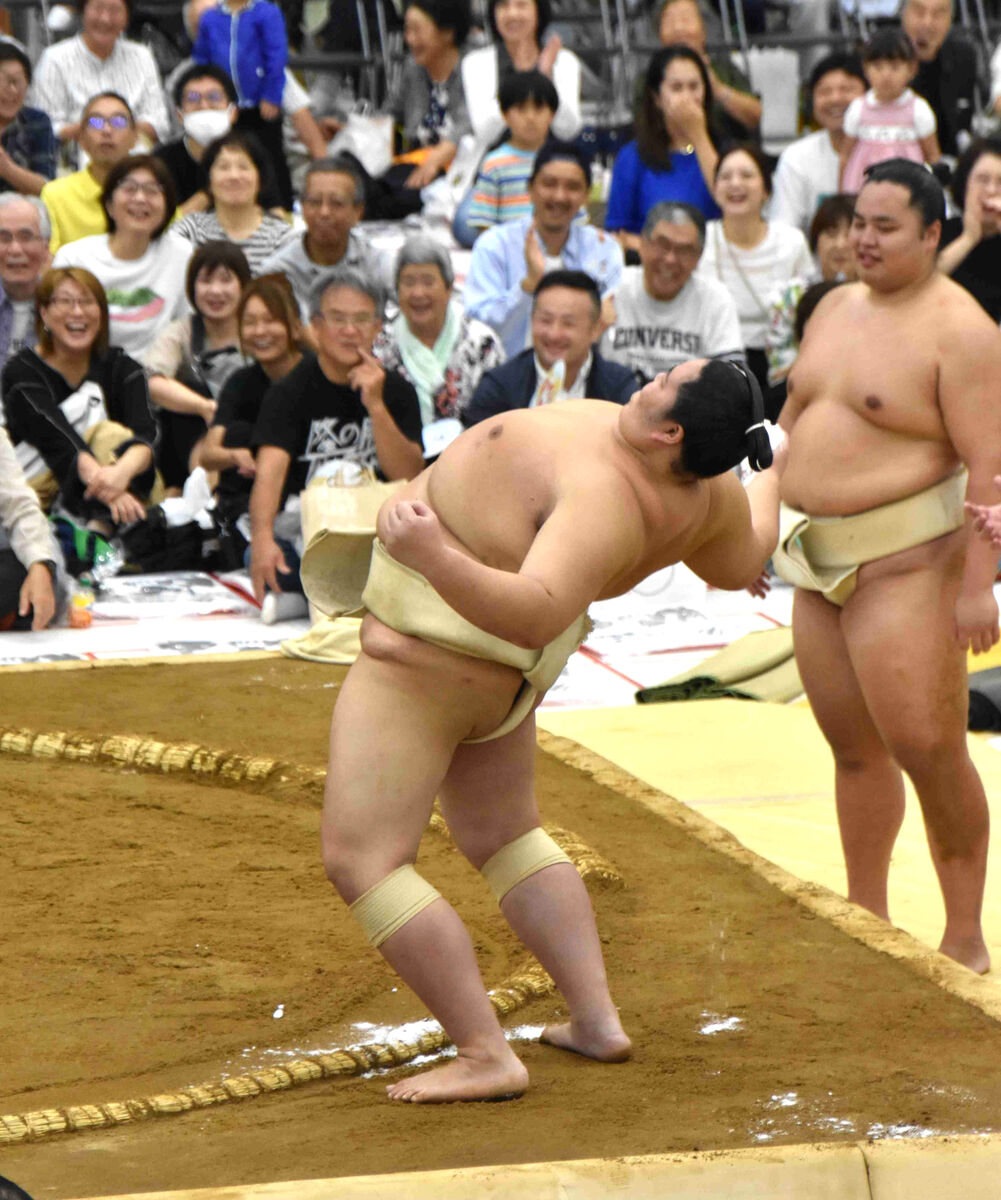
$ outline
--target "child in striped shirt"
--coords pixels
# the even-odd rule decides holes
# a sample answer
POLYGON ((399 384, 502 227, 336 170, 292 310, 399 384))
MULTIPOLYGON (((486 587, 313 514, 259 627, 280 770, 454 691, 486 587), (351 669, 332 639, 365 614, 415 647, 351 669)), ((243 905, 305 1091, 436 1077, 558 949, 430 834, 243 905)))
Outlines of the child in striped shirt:
POLYGON ((547 140, 551 124, 559 105, 559 97, 552 81, 537 70, 510 73, 502 79, 498 91, 499 105, 508 127, 509 137, 484 157, 474 187, 467 223, 474 228, 483 229, 531 215, 532 205, 529 196, 529 180, 537 152, 547 140))

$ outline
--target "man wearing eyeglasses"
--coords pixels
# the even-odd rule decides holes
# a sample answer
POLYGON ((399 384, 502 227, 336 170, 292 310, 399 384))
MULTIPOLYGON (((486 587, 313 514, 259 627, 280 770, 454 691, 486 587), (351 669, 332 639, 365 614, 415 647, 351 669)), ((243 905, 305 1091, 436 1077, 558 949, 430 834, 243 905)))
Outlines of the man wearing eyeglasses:
MULTIPOLYGON (((422 423, 417 395, 412 385, 395 372, 384 370, 372 353, 372 345, 382 320, 383 294, 381 286, 353 268, 333 268, 316 282, 311 299, 311 328, 318 350, 317 357, 308 356, 266 394, 255 429, 256 475, 250 501, 251 545, 250 572, 258 601, 265 602, 267 593, 301 592, 298 571, 298 504, 287 505, 314 477, 336 476, 347 466, 351 474, 366 468, 389 480, 414 478, 423 468, 422 423)), ((261 610, 267 620, 272 602, 261 610)))
POLYGON ((105 181, 113 166, 132 152, 136 139, 136 129, 133 114, 127 102, 115 93, 101 93, 90 100, 84 109, 78 141, 90 160, 86 168, 53 181, 43 187, 41 197, 49 213, 52 226, 50 249, 53 254, 63 245, 83 237, 106 233, 107 227, 106 216, 100 200, 105 181))
POLYGON ((722 358, 742 362, 744 358, 739 320, 734 300, 722 283, 694 272, 702 252, 706 220, 700 211, 687 204, 661 201, 650 210, 642 230, 639 251, 642 266, 625 268, 614 298, 616 316, 614 325, 605 332, 601 350, 606 357, 636 369, 647 381, 683 362, 699 358, 722 358))
POLYGON ((210 202, 202 181, 201 162, 206 148, 211 142, 229 132, 236 118, 236 95, 231 79, 219 67, 191 64, 178 78, 173 91, 177 115, 183 131, 181 137, 157 146, 153 152, 167 167, 174 181, 180 215, 206 211, 210 202))
POLYGON ((47 211, 39 199, 11 193, 0 194, 0 347, 0 366, 26 346, 34 346, 34 297, 40 279, 50 262, 49 247, 50 224, 47 211))

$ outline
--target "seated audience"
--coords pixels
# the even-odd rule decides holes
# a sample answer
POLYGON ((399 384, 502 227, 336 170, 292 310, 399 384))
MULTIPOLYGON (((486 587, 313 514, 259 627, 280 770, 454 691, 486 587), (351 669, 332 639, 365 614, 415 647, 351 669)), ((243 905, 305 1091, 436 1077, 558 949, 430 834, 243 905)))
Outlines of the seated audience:
POLYGON ((293 233, 287 222, 265 211, 263 205, 268 201, 270 178, 267 160, 260 145, 253 137, 238 130, 233 130, 211 144, 205 151, 202 167, 211 203, 209 212, 191 212, 174 226, 175 232, 199 245, 207 241, 228 240, 238 246, 246 256, 253 274, 259 273, 265 260, 293 233))
POLYGON ((230 72, 238 98, 238 127, 258 137, 271 162, 280 203, 287 211, 292 209, 292 184, 284 151, 281 109, 288 58, 287 32, 281 8, 270 0, 220 0, 219 4, 202 12, 192 53, 195 62, 205 65, 210 63, 230 72))
POLYGON ((843 122, 849 103, 865 94, 866 84, 860 60, 854 56, 836 52, 821 60, 811 74, 808 87, 813 121, 820 128, 793 141, 780 154, 774 174, 770 214, 771 218, 796 227, 807 234, 818 206, 824 198, 839 192, 840 157, 845 141, 843 122))
POLYGON ((605 220, 606 229, 619 234, 625 248, 638 250, 639 234, 653 205, 665 200, 691 204, 711 218, 719 214, 711 189, 718 161, 717 142, 709 106, 709 76, 701 57, 686 46, 674 45, 654 53, 647 69, 643 98, 637 114, 635 140, 624 145, 614 162, 605 220))
POLYGON ((559 97, 559 106, 553 119, 552 132, 554 137, 566 141, 574 139, 581 130, 580 102, 581 62, 574 53, 564 48, 558 35, 552 34, 543 45, 542 38, 551 19, 550 0, 489 0, 486 10, 493 43, 470 51, 462 60, 461 71, 468 115, 476 141, 485 148, 503 134, 505 126, 498 99, 499 85, 506 75, 515 71, 537 70, 552 79, 559 97))
MULTIPOLYGON (((291 135, 283 121, 283 133, 287 157, 291 160, 290 136, 297 136, 311 159, 321 157, 326 153, 327 139, 310 110, 310 97, 290 69, 285 67, 281 106, 283 115, 291 126, 291 135)), ((218 0, 187 0, 182 9, 184 27, 191 45, 196 43, 202 14, 218 4, 218 0)), ((177 84, 196 62, 190 57, 177 64, 165 80, 165 93, 176 102, 177 84)), ((228 81, 236 104, 236 92, 226 68, 206 64, 212 72, 221 71, 228 81)), ((175 119, 172 124, 175 133, 184 129, 175 119)), ((205 138, 202 143, 206 145, 215 138, 205 138)))
MULTIPOLYGON (((413 478, 423 468, 422 426, 419 402, 414 387, 395 372, 385 370, 372 353, 373 341, 383 318, 382 288, 351 268, 335 268, 316 281, 311 304, 311 321, 319 356, 305 359, 266 394, 255 429, 256 471, 250 503, 251 548, 250 569, 256 598, 263 603, 267 592, 301 592, 296 542, 299 526, 298 504, 287 505, 314 478, 336 473, 345 464, 374 471, 388 480, 413 478)), ((262 609, 262 619, 291 615, 276 599, 262 609)), ((304 599, 292 611, 305 612, 304 599)))
POLYGON ((762 213, 770 192, 771 176, 767 161, 757 147, 749 144, 730 148, 719 159, 714 194, 723 214, 721 219, 707 225, 704 251, 697 267, 700 274, 715 278, 725 285, 736 301, 748 365, 764 390, 767 386, 766 334, 770 317, 769 299, 773 291, 793 277, 810 273, 812 262, 803 232, 777 221, 766 220, 762 213))
POLYGON ((0 426, 0 630, 39 630, 48 625, 54 615, 56 606, 53 584, 57 555, 47 519, 41 509, 37 495, 27 483, 6 431, 0 426))
POLYGON ((176 208, 172 180, 161 160, 151 155, 128 156, 111 167, 101 196, 108 232, 77 240, 61 247, 52 260, 55 267, 83 266, 98 278, 106 294, 110 315, 110 343, 142 361, 152 344, 169 323, 187 312, 185 277, 192 246, 167 229, 176 208))
POLYGON ((47 47, 38 61, 32 91, 32 103, 48 114, 59 138, 65 142, 79 139, 92 96, 112 92, 124 98, 135 117, 136 128, 152 147, 166 135, 168 126, 167 109, 156 61, 148 48, 123 37, 131 15, 132 0, 78 0, 82 26, 80 34, 47 47))
POLYGON ((118 527, 143 519, 154 480, 155 423, 150 409, 144 369, 117 347, 110 347, 107 303, 100 283, 89 271, 77 267, 48 270, 36 292, 38 349, 25 348, 7 362, 2 375, 3 404, 7 428, 23 471, 45 504, 59 496, 60 505, 72 519, 107 536, 118 527))
POLYGON ((50 263, 49 248, 50 225, 47 211, 38 198, 11 193, 0 194, 0 367, 23 348, 35 345, 35 294, 40 280, 50 263))
POLYGON ((173 96, 183 132, 177 139, 157 145, 153 153, 164 162, 173 179, 181 215, 208 210, 210 199, 204 188, 201 165, 206 149, 210 144, 230 131, 236 116, 236 94, 228 74, 217 67, 194 64, 177 78, 173 96))
POLYGON ((297 304, 287 280, 279 275, 264 275, 248 283, 241 294, 237 311, 241 349, 250 364, 231 375, 220 391, 214 421, 198 450, 198 463, 208 472, 218 472, 216 515, 221 527, 221 543, 225 564, 232 568, 242 566, 249 542, 248 507, 256 467, 252 446, 253 434, 265 394, 272 385, 286 376, 303 360, 303 330, 299 320, 297 304))
POLYGON ((529 180, 537 153, 546 142, 558 103, 558 96, 551 80, 537 71, 511 73, 502 80, 499 92, 499 103, 509 130, 509 137, 483 158, 471 193, 463 227, 458 214, 453 227, 457 238, 463 245, 471 245, 480 230, 531 215, 529 180))
POLYGON ((384 256, 370 246, 358 225, 364 213, 364 184, 356 167, 347 158, 322 158, 314 161, 307 167, 302 186, 301 202, 305 231, 287 237, 271 255, 260 264, 258 274, 281 273, 288 277, 303 316, 307 318, 312 285, 323 272, 334 266, 352 267, 376 276, 386 285, 390 284, 391 270, 384 256))
POLYGON ((973 142, 958 162, 951 186, 954 203, 963 216, 947 219, 943 227, 937 266, 973 295, 995 322, 1001 322, 1001 135, 973 142))
POLYGON ((113 166, 130 155, 135 143, 136 131, 131 108, 118 94, 106 93, 93 97, 86 106, 78 139, 89 160, 85 168, 47 183, 39 194, 49 212, 51 227, 50 249, 54 255, 64 244, 107 231, 106 214, 101 202, 105 182, 113 166))
POLYGON ((404 181, 407 188, 418 189, 427 185, 451 164, 461 138, 471 131, 464 95, 460 64, 460 53, 468 35, 471 19, 468 0, 410 0, 404 5, 403 36, 409 53, 388 106, 389 111, 403 132, 403 149, 411 154, 414 166, 404 181))
POLYGON ((504 361, 504 353, 498 337, 490 327, 464 313, 461 303, 452 297, 454 274, 450 255, 440 242, 424 234, 408 238, 397 258, 395 280, 400 312, 377 336, 373 352, 387 371, 395 371, 415 387, 420 405, 425 459, 434 459, 460 431, 459 420, 485 372, 504 361))
POLYGON ((590 181, 590 166, 575 148, 551 142, 538 152, 530 179, 531 217, 497 226, 484 232, 475 243, 463 295, 467 313, 491 326, 500 335, 507 357, 513 357, 529 344, 532 293, 544 274, 558 267, 585 271, 595 279, 603 297, 616 290, 623 267, 622 250, 614 238, 590 225, 575 224, 577 213, 587 197, 590 181))
POLYGON ((0 41, 0 192, 12 191, 24 194, 38 195, 44 185, 56 175, 58 146, 49 117, 42 109, 26 106, 24 101, 32 76, 30 59, 16 43, 0 41))
POLYGON ((762 102, 752 91, 750 82, 725 49, 711 56, 706 51, 707 38, 704 20, 696 0, 664 0, 659 10, 658 35, 662 46, 682 44, 694 51, 705 63, 708 76, 712 123, 724 141, 743 140, 756 136, 762 115, 762 102))
POLYGON ((640 385, 633 369, 602 358, 595 345, 601 331, 601 296, 593 279, 581 271, 555 270, 542 277, 534 293, 532 317, 532 346, 502 365, 484 374, 467 408, 462 411, 463 424, 469 426, 504 411, 541 405, 567 399, 595 399, 624 404, 640 385))
POLYGON ((770 419, 775 420, 786 396, 785 380, 796 358, 799 342, 795 329, 798 308, 801 298, 812 284, 823 281, 842 282, 856 279, 857 267, 850 245, 850 233, 854 212, 854 195, 839 192, 822 200, 812 221, 809 233, 809 246, 817 265, 806 275, 795 277, 780 285, 772 295, 770 323, 766 335, 766 346, 770 391, 766 396, 770 419))
POLYGON ((242 290, 251 280, 249 266, 241 250, 229 242, 207 242, 194 251, 186 268, 185 293, 192 312, 171 322, 157 338, 145 356, 151 399, 157 411, 160 434, 157 463, 168 495, 181 490, 194 464, 192 457, 216 414, 216 400, 227 380, 246 362, 240 350, 237 312, 242 290))
POLYGON ((971 123, 976 109, 976 96, 981 77, 977 50, 964 30, 953 27, 952 0, 905 0, 901 13, 903 28, 912 40, 917 54, 918 70, 912 84, 913 90, 928 102, 936 118, 938 141, 942 154, 957 156, 969 144, 971 123))
POLYGON ((870 88, 848 105, 843 122, 844 136, 840 157, 842 162, 841 191, 853 193, 860 192, 868 168, 892 158, 905 158, 918 163, 935 163, 941 157, 934 114, 927 102, 908 86, 917 70, 916 52, 910 38, 900 28, 881 28, 865 44, 862 52, 863 70, 870 88))
POLYGON ((702 212, 693 206, 663 201, 650 209, 639 244, 640 267, 627 267, 615 295, 615 321, 605 334, 601 346, 607 358, 635 369, 647 381, 681 363, 695 358, 722 358, 742 362, 744 357, 741 330, 735 302, 726 287, 717 280, 695 273, 704 245, 706 225, 702 212))

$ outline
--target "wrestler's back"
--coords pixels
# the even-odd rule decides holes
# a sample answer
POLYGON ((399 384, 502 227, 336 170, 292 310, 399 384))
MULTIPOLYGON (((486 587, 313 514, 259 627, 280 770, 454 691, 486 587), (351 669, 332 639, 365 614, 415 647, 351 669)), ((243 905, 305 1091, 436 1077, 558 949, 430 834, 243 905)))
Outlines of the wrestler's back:
POLYGON ((968 295, 949 280, 934 276, 914 298, 893 303, 873 298, 865 284, 846 285, 829 295, 814 315, 789 381, 789 399, 781 424, 795 429, 782 482, 782 499, 795 508, 816 515, 848 515, 919 492, 949 474, 959 463, 944 425, 938 399, 938 377, 945 354, 962 353, 961 339, 956 338, 956 305, 969 320, 968 295))

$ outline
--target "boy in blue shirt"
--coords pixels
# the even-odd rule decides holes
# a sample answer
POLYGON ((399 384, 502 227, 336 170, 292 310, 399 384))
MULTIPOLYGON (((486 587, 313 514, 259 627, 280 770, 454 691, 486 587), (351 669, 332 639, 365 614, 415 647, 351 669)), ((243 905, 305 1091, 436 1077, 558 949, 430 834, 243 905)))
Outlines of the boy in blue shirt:
POLYGON ((228 72, 237 91, 239 112, 236 124, 257 136, 272 162, 283 207, 292 208, 292 185, 282 139, 282 101, 285 71, 288 61, 288 44, 284 18, 278 5, 269 0, 220 0, 220 4, 202 14, 193 52, 194 62, 204 65, 211 63, 228 72))

